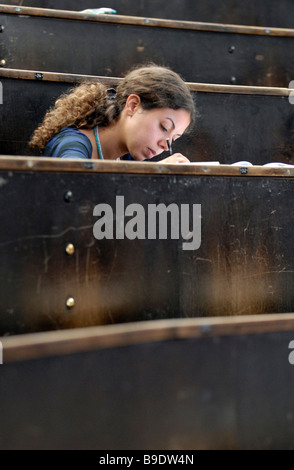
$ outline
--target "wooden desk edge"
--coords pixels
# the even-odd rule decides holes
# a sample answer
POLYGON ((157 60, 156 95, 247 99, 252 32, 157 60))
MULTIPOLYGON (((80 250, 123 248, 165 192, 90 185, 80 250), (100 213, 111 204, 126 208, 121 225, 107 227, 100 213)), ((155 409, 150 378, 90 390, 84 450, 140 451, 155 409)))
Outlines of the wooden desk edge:
POLYGON ((273 167, 255 166, 214 165, 209 162, 192 162, 189 164, 169 164, 158 162, 107 161, 91 160, 76 160, 40 157, 10 156, 0 156, 0 171, 11 171, 68 172, 103 173, 140 174, 155 175, 188 175, 207 176, 272 177, 294 177, 294 166, 273 167))
MULTIPOLYGON (((30 80, 36 82, 50 82, 67 83, 73 85, 87 81, 98 81, 109 86, 117 86, 122 79, 118 77, 113 77, 89 75, 84 75, 33 70, 29 70, 5 68, 0 68, 0 78, 4 78, 20 80, 30 80)), ((207 93, 235 94, 250 95, 289 97, 293 91, 291 88, 276 87, 254 86, 217 84, 190 82, 186 82, 191 91, 207 93)))
POLYGON ((3 364, 60 356, 112 348, 123 347, 147 343, 198 338, 270 333, 293 331, 293 341, 294 339, 294 313, 282 314, 259 315, 238 317, 220 317, 185 319, 175 319, 112 325, 30 334, 0 338, 3 348, 3 364))
POLYGON ((122 15, 116 14, 100 14, 98 15, 85 13, 82 11, 76 11, 53 9, 19 6, 0 4, 0 14, 7 14, 19 16, 26 16, 52 18, 95 22, 120 24, 135 25, 146 27, 155 27, 179 29, 199 31, 205 31, 227 33, 232 33, 252 35, 273 36, 294 37, 294 28, 279 28, 275 27, 242 25, 189 21, 173 20, 169 19, 122 15))

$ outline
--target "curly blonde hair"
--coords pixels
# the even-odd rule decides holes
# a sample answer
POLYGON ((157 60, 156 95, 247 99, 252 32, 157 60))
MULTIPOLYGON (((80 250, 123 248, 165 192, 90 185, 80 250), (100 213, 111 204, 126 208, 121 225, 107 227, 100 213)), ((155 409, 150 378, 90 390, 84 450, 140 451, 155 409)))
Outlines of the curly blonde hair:
POLYGON ((185 109, 191 114, 191 123, 189 127, 193 125, 196 114, 195 106, 192 95, 188 86, 180 76, 169 68, 150 64, 150 65, 137 67, 129 72, 117 87, 115 96, 109 94, 107 86, 99 82, 85 82, 63 94, 56 102, 53 108, 47 112, 42 123, 35 131, 29 143, 32 148, 38 148, 42 151, 50 139, 65 127, 75 127, 79 129, 91 129, 98 125, 105 127, 119 118, 128 98, 132 93, 140 96, 143 109, 165 108, 178 109, 185 109))

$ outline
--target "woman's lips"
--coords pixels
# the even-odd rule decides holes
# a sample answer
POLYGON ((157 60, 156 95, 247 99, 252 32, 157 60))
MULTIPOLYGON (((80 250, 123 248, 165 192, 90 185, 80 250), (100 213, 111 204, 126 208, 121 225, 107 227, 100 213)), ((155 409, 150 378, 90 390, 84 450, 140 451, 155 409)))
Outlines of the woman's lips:
POLYGON ((149 148, 147 148, 148 158, 153 158, 156 154, 156 152, 149 148))

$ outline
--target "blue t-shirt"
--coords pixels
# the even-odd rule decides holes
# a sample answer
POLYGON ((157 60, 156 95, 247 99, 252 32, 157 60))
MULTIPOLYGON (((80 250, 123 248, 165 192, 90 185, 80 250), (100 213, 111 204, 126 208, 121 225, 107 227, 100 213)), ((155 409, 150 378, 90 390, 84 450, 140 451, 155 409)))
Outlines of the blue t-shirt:
MULTIPOLYGON (((77 129, 73 127, 66 127, 52 137, 48 142, 43 152, 42 156, 47 157, 53 157, 67 159, 91 159, 92 155, 93 149, 92 145, 88 137, 77 129)), ((121 160, 134 160, 130 154, 121 157, 121 160)))

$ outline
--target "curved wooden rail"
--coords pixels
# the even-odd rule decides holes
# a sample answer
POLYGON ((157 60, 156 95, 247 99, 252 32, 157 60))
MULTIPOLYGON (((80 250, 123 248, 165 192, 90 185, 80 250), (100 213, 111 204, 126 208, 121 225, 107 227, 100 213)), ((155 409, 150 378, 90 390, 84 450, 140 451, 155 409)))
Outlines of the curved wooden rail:
POLYGON ((248 166, 240 164, 240 166, 228 165, 216 165, 212 162, 192 162, 188 164, 163 164, 159 162, 105 161, 82 161, 66 159, 38 157, 8 156, 0 155, 0 170, 46 172, 73 172, 117 174, 174 175, 215 176, 254 177, 288 177, 292 178, 294 175, 294 165, 279 167, 270 167, 254 165, 248 166))
POLYGON ((152 18, 145 18, 133 16, 115 15, 102 14, 100 15, 87 14, 79 12, 64 10, 60 10, 28 7, 16 6, 9 6, 1 4, 0 7, 0 13, 19 15, 68 19, 83 21, 91 21, 105 23, 122 24, 137 25, 149 27, 154 26, 164 28, 181 29, 195 31, 205 31, 244 34, 249 35, 274 36, 290 37, 294 37, 294 29, 286 28, 282 28, 249 26, 199 22, 162 19, 152 18))
MULTIPOLYGON (((48 82, 57 82, 77 84, 86 81, 98 81, 110 86, 116 86, 123 79, 116 77, 111 77, 91 75, 85 75, 61 73, 41 71, 35 71, 18 69, 0 68, 0 77, 16 79, 41 81, 48 82)), ((191 91, 211 93, 224 93, 233 94, 256 95, 279 96, 290 96, 292 89, 280 87, 245 86, 237 85, 209 84, 203 83, 186 82, 191 90, 191 91)))
POLYGON ((143 344, 212 337, 218 337, 286 332, 294 331, 294 313, 285 314, 257 315, 234 317, 203 318, 193 319, 175 319, 102 326, 68 330, 30 334, 0 338, 4 349, 4 363, 28 361, 34 359, 40 359, 51 356, 61 356, 99 350, 132 346, 143 344))
MULTIPOLYGON (((243 0, 227 0, 221 4, 218 0, 207 0, 204 2, 196 2, 193 0, 185 0, 180 9, 178 1, 172 0, 168 3, 156 0, 120 0, 112 0, 111 7, 121 15, 126 15, 163 18, 168 19, 220 23, 224 23, 263 26, 272 26, 286 28, 293 28, 293 5, 291 0, 267 0, 266 4, 263 0, 247 0, 245 4, 243 0)), ((80 0, 42 0, 42 7, 46 8, 76 11, 82 10, 80 0)), ((5 0, 7 5, 36 7, 40 7, 40 0, 5 0)))

